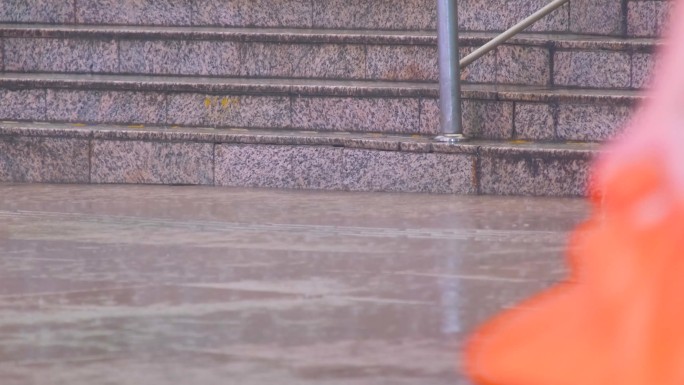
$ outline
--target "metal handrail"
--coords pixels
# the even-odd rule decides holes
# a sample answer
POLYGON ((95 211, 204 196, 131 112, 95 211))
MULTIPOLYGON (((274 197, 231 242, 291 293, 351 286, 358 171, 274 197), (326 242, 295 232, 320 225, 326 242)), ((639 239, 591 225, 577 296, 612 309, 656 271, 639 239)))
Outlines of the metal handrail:
POLYGON ((539 10, 500 34, 459 61, 458 56, 458 17, 456 0, 438 0, 438 37, 440 80, 440 120, 442 135, 437 137, 436 140, 446 142, 457 142, 465 139, 462 128, 460 90, 460 70, 499 46, 513 37, 531 25, 557 9, 570 0, 553 0, 539 10))

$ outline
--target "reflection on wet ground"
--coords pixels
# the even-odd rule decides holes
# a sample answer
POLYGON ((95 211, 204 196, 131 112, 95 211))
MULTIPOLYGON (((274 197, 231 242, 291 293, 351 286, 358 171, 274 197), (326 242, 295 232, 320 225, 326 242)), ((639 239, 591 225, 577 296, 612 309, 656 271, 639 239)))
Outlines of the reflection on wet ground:
POLYGON ((0 185, 0 382, 4 385, 26 384, 75 385, 124 384, 222 384, 423 385, 468 384, 458 373, 457 351, 465 334, 488 316, 549 285, 563 275, 563 249, 569 230, 586 216, 587 208, 583 200, 314 192, 183 187, 121 186, 0 185))

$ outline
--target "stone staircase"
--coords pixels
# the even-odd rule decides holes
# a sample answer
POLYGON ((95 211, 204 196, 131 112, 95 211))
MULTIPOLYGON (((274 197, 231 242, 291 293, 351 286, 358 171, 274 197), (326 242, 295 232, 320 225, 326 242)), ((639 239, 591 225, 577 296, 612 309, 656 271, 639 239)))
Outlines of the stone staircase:
MULTIPOLYGON (((2 71, 0 81, 0 181, 35 182, 206 184, 210 185, 350 190, 574 196, 584 194, 588 167, 599 143, 616 135, 638 102, 654 65, 653 55, 671 3, 659 0, 574 0, 463 71, 463 126, 471 141, 455 146, 431 141, 439 132, 435 0, 194 0, 0 0, 2 71)), ((545 4, 545 0, 459 0, 462 55, 467 53, 545 4)))

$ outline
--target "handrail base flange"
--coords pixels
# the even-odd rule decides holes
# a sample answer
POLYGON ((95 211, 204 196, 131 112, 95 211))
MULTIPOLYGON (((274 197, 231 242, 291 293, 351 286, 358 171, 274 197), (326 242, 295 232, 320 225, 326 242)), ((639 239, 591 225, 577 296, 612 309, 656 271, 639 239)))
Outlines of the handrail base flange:
POLYGON ((435 141, 442 143, 453 144, 461 142, 466 141, 469 139, 462 134, 444 134, 446 135, 441 135, 434 138, 435 141))

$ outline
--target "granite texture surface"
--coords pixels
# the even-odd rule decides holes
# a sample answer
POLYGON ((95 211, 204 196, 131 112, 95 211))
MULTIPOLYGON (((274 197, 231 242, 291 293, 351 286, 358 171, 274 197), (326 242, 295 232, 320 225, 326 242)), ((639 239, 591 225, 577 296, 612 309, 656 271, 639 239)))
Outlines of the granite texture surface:
MULTIPOLYGON (((277 94, 294 95, 370 97, 401 97, 438 96, 438 85, 434 83, 417 82, 419 83, 405 82, 399 83, 378 81, 289 79, 235 78, 163 76, 127 75, 113 75, 55 74, 33 73, 22 74, 14 73, 0 73, 0 87, 44 88, 97 89, 131 91, 196 92, 223 94, 277 94)), ((495 97, 493 92, 488 92, 491 97, 495 97)), ((464 92, 475 92, 464 88, 464 92)), ((482 95, 482 91, 475 91, 482 95)))
POLYGON ((270 27, 285 27, 312 28, 312 2, 308 0, 205 0, 198 2, 193 2, 193 25, 225 26, 270 27))
POLYGON ((436 48, 428 46, 337 44, 313 44, 305 39, 294 44, 285 43, 194 40, 192 36, 185 40, 161 40, 156 36, 143 36, 146 40, 121 38, 126 32, 117 32, 116 40, 109 37, 94 37, 100 32, 93 32, 89 38, 64 37, 58 38, 13 37, 6 40, 6 67, 8 71, 17 72, 119 73, 126 74, 226 76, 352 79, 425 81, 438 79, 436 48))
MULTIPOLYGON (((469 65, 465 68, 461 70, 461 81, 473 83, 495 83, 497 79, 497 49, 481 57, 469 65)), ((467 46, 459 48, 460 58, 464 58, 477 48, 475 47, 467 46)))
MULTIPOLYGON (((78 139, 90 139, 93 135, 93 131, 90 127, 78 125, 64 124, 32 122, 11 122, 5 121, 0 123, 0 136, 23 137, 47 137, 67 139, 77 138, 78 139)), ((122 129, 120 126, 118 129, 122 129)))
POLYGON ((235 145, 217 145, 215 161, 216 184, 223 186, 237 186, 282 188, 339 190, 344 188, 342 176, 344 165, 341 148, 322 146, 283 146, 263 145, 257 146, 235 145))
MULTIPOLYGON (((307 96, 339 96, 359 98, 415 98, 420 97, 435 98, 439 96, 438 84, 422 82, 397 82, 342 80, 278 79, 222 78, 210 77, 148 76, 113 75, 57 74, 27 73, 29 74, 3 73, 0 77, 0 87, 9 88, 46 88, 93 89, 155 91, 171 93, 182 92, 198 92, 230 95, 249 94, 277 94, 307 96)), ((645 95, 633 90, 618 90, 562 88, 517 85, 463 84, 462 95, 468 99, 576 103, 617 103, 630 104, 643 99, 645 95)))
POLYGON ((513 102, 486 101, 476 100, 462 100, 462 115, 463 131, 466 136, 482 139, 508 139, 512 138, 513 130, 513 102))
POLYGON ((536 186, 536 163, 534 158, 515 157, 511 158, 492 156, 484 156, 480 158, 479 181, 479 192, 482 194, 505 195, 534 195, 536 186))
POLYGON ((641 89, 649 86, 651 81, 653 72, 657 64, 655 54, 645 53, 636 53, 632 55, 631 69, 632 77, 631 82, 633 88, 641 89))
MULTIPOLYGON (((463 125, 466 135, 479 139, 505 139, 538 140, 544 141, 557 140, 601 141, 614 136, 620 129, 632 113, 632 102, 619 99, 612 101, 606 98, 586 98, 582 96, 574 99, 581 103, 588 99, 589 104, 573 104, 573 98, 564 95, 559 97, 533 98, 528 102, 523 98, 511 98, 506 101, 497 101, 464 99, 462 103, 463 111, 463 125)), ((421 99, 421 132, 437 134, 440 130, 438 99, 421 99)))
POLYGON ((4 65, 6 71, 15 72, 67 72, 90 73, 114 73, 119 71, 119 63, 117 43, 113 40, 75 39, 61 39, 5 38, 4 43, 4 65))
POLYGON ((515 139, 528 140, 549 141, 555 139, 554 107, 548 104, 540 103, 515 103, 514 126, 515 139))
MULTIPOLYGON (((2 35, 6 37, 23 38, 84 38, 147 40, 195 40, 218 41, 288 43, 398 45, 437 46, 437 34, 435 30, 414 31, 410 30, 396 30, 310 29, 280 28, 208 27, 158 26, 130 25, 126 26, 102 24, 94 25, 82 25, 60 24, 55 25, 2 23, 2 35)), ((523 46, 569 50, 610 50, 652 52, 654 47, 663 44, 654 37, 627 38, 623 37, 545 32, 523 32, 507 41, 506 45, 523 46)), ((479 32, 465 31, 459 35, 459 48, 480 47, 496 36, 496 32, 479 31, 479 32)))
POLYGON ((146 92, 96 91, 83 91, 48 89, 46 99, 46 118, 51 121, 66 122, 106 123, 141 124, 163 124, 166 116, 166 99, 165 94, 146 92))
MULTIPOLYGON (((389 0, 366 0, 314 2, 307 0, 217 0, 195 1, 167 0, 98 0, 84 1, 68 0, 57 2, 42 0, 5 0, 0 5, 0 22, 101 24, 126 25, 226 26, 231 27, 366 29, 427 31, 436 29, 436 2, 428 0, 410 0, 397 3, 389 0)), ((569 32, 591 34, 643 36, 656 36, 663 30, 671 1, 626 0, 626 15, 620 1, 573 0, 550 15, 530 27, 529 31, 569 32)), ((459 4, 459 26, 462 31, 501 31, 547 4, 544 0, 521 0, 502 3, 495 0, 461 0, 459 4)))
MULTIPOLYGON (((210 143, 214 143, 219 140, 217 137, 217 130, 206 128, 171 128, 163 126, 162 127, 126 126, 106 125, 93 125, 81 127, 84 132, 90 130, 90 138, 97 139, 123 141, 166 142, 210 143)), ((64 131, 74 131, 75 127, 67 127, 64 131)))
POLYGON ((431 151, 435 153, 452 154, 463 154, 478 155, 479 151, 484 147, 484 145, 475 141, 468 141, 455 145, 447 143, 441 142, 432 141, 431 146, 431 151))
POLYGON ((627 18, 627 32, 629 36, 646 37, 659 37, 664 31, 666 26, 669 21, 669 15, 673 2, 669 1, 657 1, 650 0, 646 1, 629 1, 627 4, 628 9, 627 18))
MULTIPOLYGON (((9 27, 3 32, 6 37, 5 67, 9 72, 50 72, 217 76, 224 77, 209 83, 216 88, 236 77, 286 78, 305 79, 407 81, 428 87, 438 79, 437 52, 434 41, 426 45, 418 39, 415 44, 405 41, 410 32, 387 32, 380 34, 367 31, 339 32, 286 30, 268 33, 241 29, 93 26, 44 27, 22 25, 9 27)), ((636 39, 596 38, 546 34, 534 37, 527 35, 517 38, 468 66, 460 75, 467 82, 534 85, 549 85, 552 75, 559 85, 583 86, 588 83, 600 88, 625 88, 618 76, 628 77, 630 55, 652 53, 660 44, 654 39, 636 39), (551 73, 551 52, 556 52, 553 59, 555 72, 551 73), (609 71, 616 67, 621 71, 609 71)), ((481 44, 489 34, 469 34, 464 44, 481 44)), ((463 57, 475 48, 471 45, 459 47, 463 57)), ((426 37, 423 32, 415 32, 415 38, 426 37)), ((187 79, 178 79, 188 87, 192 85, 187 79)))
MULTIPOLYGON (((464 132, 467 136, 477 139, 511 139, 513 134, 514 102, 509 102, 472 99, 462 99, 462 124, 464 132)), ((420 118, 421 128, 421 133, 427 135, 433 135, 441 133, 440 124, 440 120, 439 99, 425 98, 421 100, 421 114, 420 118)))
POLYGON ((168 95, 168 111, 167 124, 179 125, 221 127, 249 127, 272 128, 289 128, 292 123, 290 103, 290 98, 282 96, 217 95, 211 95, 178 93, 168 95))
MULTIPOLYGON (((158 0, 93 0, 74 4, 74 0, 56 3, 43 0, 17 1, 7 0, 0 5, 1 21, 20 22, 71 23, 88 24, 173 25, 314 28, 378 29, 387 30, 432 30, 436 28, 436 2, 428 0, 410 0, 397 3, 389 0, 366 0, 314 2, 307 0, 208 0, 204 1, 158 0)), ((545 5, 544 0, 524 0, 502 4, 492 0, 464 0, 459 2, 459 25, 463 31, 503 30, 545 5)), ((587 5, 578 0, 571 2, 531 27, 530 31, 550 31, 561 32, 587 25, 599 30, 611 30, 606 25, 596 26, 591 23, 609 23, 615 21, 604 14, 611 14, 612 8, 602 4, 594 5, 590 13, 599 12, 601 16, 583 14, 587 5)))
POLYGON ((353 137, 342 138, 338 146, 342 146, 346 148, 359 148, 376 150, 387 151, 400 151, 402 143, 399 141, 389 141, 382 137, 353 137))
POLYGON ((205 185, 213 185, 213 143, 169 143, 134 141, 93 140, 92 148, 91 182, 96 183, 172 184, 205 185))
POLYGON ((306 27, 313 25, 312 18, 313 9, 312 2, 305 0, 240 0, 240 10, 242 17, 242 25, 247 26, 280 27, 306 27))
POLYGON ((566 196, 583 195, 588 166, 597 147, 584 144, 557 144, 484 142, 472 141, 453 146, 434 142, 427 137, 392 136, 369 134, 326 134, 301 132, 194 129, 152 128, 136 128, 106 125, 84 127, 67 124, 0 123, 0 168, 3 181, 18 182, 32 181, 39 182, 189 184, 211 184, 231 186, 368 191, 425 192, 459 194, 500 194, 566 196))
POLYGON ((186 26, 191 25, 192 17, 192 6, 193 2, 185 0, 90 0, 86 1, 79 1, 76 7, 76 22, 80 24, 115 24, 148 25, 179 25, 186 26))
MULTIPOLYGON (((58 24, 54 25, 2 23, 2 35, 9 37, 40 37, 67 38, 102 37, 141 40, 151 39, 176 40, 205 40, 247 42, 343 44, 437 45, 437 35, 435 30, 422 31, 400 30, 396 31, 380 30, 360 30, 338 29, 258 28, 241 27, 173 26, 115 25, 108 24, 88 25, 58 24)), ((513 41, 538 45, 549 44, 548 37, 533 35, 523 35, 513 41)), ((466 33, 460 38, 465 45, 482 45, 487 39, 478 33, 466 33)))
POLYGON ((591 160, 581 159, 569 159, 555 158, 553 159, 538 159, 538 165, 539 173, 537 186, 535 191, 535 195, 540 196, 583 196, 587 194, 589 177, 592 164, 591 160))
POLYGON ((433 152, 434 150, 432 141, 424 139, 424 141, 407 141, 399 142, 399 151, 406 152, 426 153, 433 152))
MULTIPOLYGON (((291 63, 292 71, 289 76, 296 78, 315 78, 338 79, 362 79, 385 80, 388 78, 380 77, 373 77, 366 74, 366 64, 367 56, 365 47, 361 45, 303 44, 290 47, 291 63)), ((245 58, 242 62, 249 63, 245 58)))
POLYGON ((5 120, 44 120, 46 115, 46 91, 38 89, 10 89, 0 88, 0 115, 0 119, 5 120))
POLYGON ((624 125, 628 120, 632 113, 631 109, 623 106, 605 105, 560 105, 558 113, 557 134, 559 139, 563 140, 584 141, 603 141, 614 137, 620 133, 624 125))
POLYGON ((388 0, 329 0, 324 2, 318 1, 313 1, 313 28, 375 29, 402 30, 428 30, 436 28, 436 2, 429 0, 407 0, 399 2, 388 0))
POLYGON ((431 98, 420 98, 420 132, 427 134, 436 134, 440 132, 440 120, 439 99, 431 98))
POLYGON ((69 23, 74 21, 74 2, 77 0, 64 0, 60 1, 46 0, 2 0, 0 3, 0 22, 27 23, 48 23, 52 24, 59 23, 69 23))
MULTIPOLYGON (((195 1, 191 3, 192 24, 198 26, 241 26, 243 22, 243 17, 240 9, 242 0, 204 0, 199 2, 195 1)), ((274 1, 274 3, 282 3, 279 1, 274 1)))
POLYGON ((229 145, 217 145, 215 156, 215 184, 225 186, 238 186, 280 188, 294 188, 294 183, 292 171, 293 163, 292 148, 285 146, 276 146, 266 145, 257 147, 229 145))
POLYGON ((237 76, 241 74, 240 51, 239 44, 234 42, 209 41, 149 40, 123 40, 119 42, 120 52, 121 73, 142 74, 208 75, 237 76))
MULTIPOLYGON (((243 75, 255 77, 287 77, 292 75, 294 67, 300 65, 307 66, 308 62, 297 60, 302 58, 301 46, 297 53, 291 50, 296 46, 265 43, 252 43, 248 45, 241 46, 241 57, 246 59, 242 71, 243 75)), ((363 60, 363 56, 357 59, 363 60)))
POLYGON ((390 46, 370 45, 367 49, 367 77, 371 79, 415 81, 437 81, 439 78, 438 59, 438 55, 436 47, 426 46, 412 46, 404 45, 390 46))
POLYGON ((543 48, 512 45, 505 45, 497 48, 497 71, 496 82, 503 84, 547 85, 550 83, 551 75, 550 54, 548 49, 543 48))
POLYGON ((442 193, 461 194, 474 194, 476 190, 475 167, 475 157, 467 154, 428 154, 344 149, 344 179, 346 187, 353 191, 392 191, 442 193))
POLYGON ((366 59, 365 48, 360 45, 306 44, 258 43, 241 44, 240 50, 241 66, 240 76, 312 78, 355 79, 363 79, 365 75, 365 65, 366 59))
MULTIPOLYGON (((435 134, 439 129, 437 98, 368 98, 354 86, 348 90, 356 97, 320 97, 258 96, 224 93, 208 94, 177 92, 167 92, 176 89, 177 84, 154 80, 151 86, 144 82, 137 84, 144 89, 161 89, 168 93, 149 92, 77 90, 81 88, 95 88, 101 84, 110 84, 115 88, 127 89, 123 84, 97 80, 67 81, 55 76, 55 80, 13 80, 6 82, 0 79, 0 85, 13 87, 41 84, 48 87, 46 104, 45 91, 32 89, 20 91, 6 89, 0 93, 6 107, 3 111, 5 120, 49 120, 80 123, 161 124, 211 127, 292 128, 311 130, 427 134, 435 134), (64 84, 74 86, 74 90, 57 89, 64 84)), ((488 87, 478 85, 476 90, 464 85, 464 125, 466 132, 478 138, 500 139, 511 138, 514 116, 513 103, 542 103, 563 105, 594 105, 607 107, 598 109, 598 113, 612 114, 610 107, 628 110, 645 96, 629 90, 612 92, 603 90, 543 89, 498 86, 488 91, 488 87)), ((334 85, 331 89, 335 95, 339 90, 334 85)), ((177 89, 187 90, 182 82, 177 89)), ((245 84, 245 90, 251 90, 251 85, 245 84)), ((306 92, 321 91, 317 87, 306 92)))
POLYGON ((578 196, 586 194, 587 182, 591 161, 582 159, 549 159, 526 156, 483 156, 481 160, 480 173, 480 194, 511 195, 556 196, 578 196))
POLYGON ((89 141, 83 139, 43 137, 0 136, 0 182, 58 183, 89 183, 89 141))
POLYGON ((654 38, 639 38, 615 36, 587 35, 577 34, 551 34, 541 39, 534 39, 534 36, 525 35, 518 44, 532 45, 540 43, 544 46, 559 50, 598 51, 650 52, 653 52, 657 47, 662 46, 663 42, 654 38))
POLYGON ((335 135, 328 133, 324 133, 309 131, 294 131, 279 129, 275 130, 245 129, 220 129, 215 131, 215 143, 234 144, 253 144, 276 145, 293 145, 316 146, 333 146, 338 147, 345 146, 345 141, 351 139, 352 135, 335 135))
MULTIPOLYGON (((521 20, 535 12, 547 4, 545 0, 519 0, 502 2, 498 0, 462 0, 458 2, 459 8, 459 25, 461 29, 471 31, 502 31, 512 26, 521 20)), ((546 17, 529 27, 529 31, 542 31, 567 32, 569 24, 569 6, 566 4, 546 17)))
POLYGON ((367 98, 320 98, 298 97, 293 100, 292 121, 293 127, 310 130, 357 131, 389 132, 400 133, 418 133, 420 125, 419 120, 419 99, 399 98, 395 99, 367 98))
POLYGON ((485 92, 473 90, 465 90, 466 97, 486 99, 495 99, 504 101, 525 102, 542 102, 562 104, 604 104, 630 106, 645 99, 645 95, 641 91, 628 89, 622 90, 611 90, 586 88, 560 87, 549 88, 517 86, 511 88, 495 85, 498 90, 485 92))
POLYGON ((630 53, 597 51, 595 52, 557 51, 554 58, 554 84, 560 86, 577 86, 593 88, 631 88, 631 58, 630 53))
POLYGON ((623 35, 623 22, 624 18, 622 6, 622 1, 602 0, 572 0, 570 3, 570 14, 569 31, 575 33, 590 34, 613 35, 623 35))

